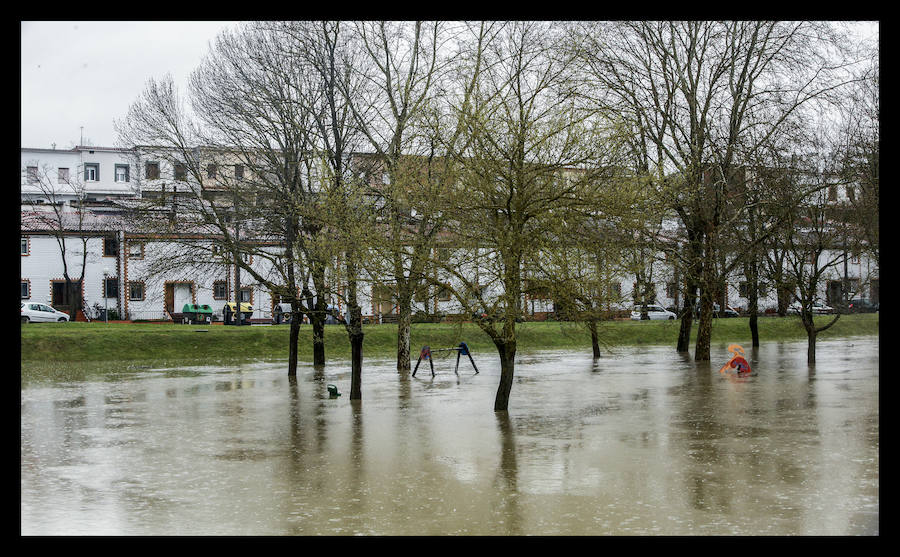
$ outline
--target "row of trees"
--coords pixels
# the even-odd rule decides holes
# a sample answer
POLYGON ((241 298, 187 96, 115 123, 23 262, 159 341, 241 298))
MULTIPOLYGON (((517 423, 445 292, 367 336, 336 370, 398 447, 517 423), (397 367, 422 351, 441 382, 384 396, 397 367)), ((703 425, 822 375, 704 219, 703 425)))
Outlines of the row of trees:
MULTIPOLYGON (((712 306, 726 275, 743 265, 753 289, 775 238, 827 242, 808 225, 800 236, 795 221, 820 189, 796 163, 815 159, 821 108, 845 101, 844 91, 861 80, 837 26, 820 22, 251 22, 219 36, 182 96, 170 78, 151 82, 118 125, 121 144, 179 165, 182 191, 148 194, 157 183, 141 176, 145 198, 130 207, 140 227, 183 238, 189 230, 217 240, 210 262, 228 261, 291 305, 294 315, 308 314, 314 333, 314 365, 325 365, 323 328, 329 300, 338 297, 347 309, 345 325, 352 348, 351 400, 361 398, 363 329, 359 293, 362 283, 381 280, 392 285, 399 313, 397 371, 410 370, 409 333, 414 296, 426 289, 447 288, 468 313, 484 312, 491 317, 475 320, 494 343, 502 365, 494 409, 506 411, 512 385, 523 294, 548 292, 569 318, 588 324, 598 355, 596 324, 610 298, 609 280, 626 269, 641 278, 655 253, 668 252, 683 282, 682 328, 677 350, 688 351, 694 305, 699 295, 701 314, 694 359, 709 360, 712 306), (268 274, 244 259, 249 254, 272 262, 268 274), (463 264, 475 261, 484 271, 475 279, 463 264), (675 233, 663 224, 673 217, 679 225, 675 233)), ((871 98, 861 95, 840 139, 863 150, 872 147, 863 116, 871 98)), ((844 149, 843 179, 859 181, 867 153, 844 149)), ((295 375, 299 319, 291 320, 289 374, 295 375)), ((196 243, 185 244, 184 257, 195 258, 196 243)), ((874 189, 877 207, 877 139, 876 135, 874 189)), ((817 167, 814 176, 832 176, 831 169, 817 167)), ((175 253, 167 264, 181 263, 175 253)))

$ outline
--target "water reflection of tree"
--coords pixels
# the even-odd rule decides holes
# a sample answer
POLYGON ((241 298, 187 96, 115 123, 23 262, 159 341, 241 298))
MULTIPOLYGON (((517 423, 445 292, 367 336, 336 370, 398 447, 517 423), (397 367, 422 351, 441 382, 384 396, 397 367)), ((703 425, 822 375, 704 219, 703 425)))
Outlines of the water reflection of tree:
POLYGON ((507 412, 495 413, 501 444, 501 454, 500 462, 495 479, 495 484, 500 490, 500 502, 498 506, 498 514, 504 518, 504 522, 507 526, 506 535, 522 535, 522 514, 518 502, 519 498, 518 485, 518 471, 514 427, 507 412))
MULTIPOLYGON (((327 494, 331 486, 327 484, 325 477, 319 473, 310 473, 310 470, 318 470, 321 466, 328 437, 328 423, 325 416, 328 399, 327 386, 324 381, 315 381, 306 384, 313 389, 312 395, 313 403, 309 410, 304 414, 301 395, 297 377, 288 375, 290 404, 289 419, 290 428, 289 469, 287 476, 289 495, 286 502, 288 514, 297 510, 291 506, 307 507, 315 504, 313 499, 327 494)), ((308 532, 309 525, 301 522, 290 525, 293 529, 292 534, 299 535, 308 532)))
POLYGON ((721 448, 714 441, 722 437, 723 431, 722 423, 714 417, 722 410, 718 406, 717 393, 713 386, 712 368, 709 361, 697 361, 694 373, 685 373, 685 398, 676 419, 686 432, 686 437, 680 446, 681 452, 689 457, 684 478, 686 495, 692 508, 704 511, 716 510, 728 513, 731 509, 731 497, 728 489, 722 489, 731 466, 726 466, 721 448))
POLYGON ((350 459, 348 486, 347 508, 341 514, 347 521, 347 525, 353 534, 365 534, 362 529, 365 524, 365 506, 370 494, 369 482, 366 477, 365 460, 364 456, 365 450, 363 419, 363 410, 361 400, 351 400, 351 439, 349 455, 350 459))

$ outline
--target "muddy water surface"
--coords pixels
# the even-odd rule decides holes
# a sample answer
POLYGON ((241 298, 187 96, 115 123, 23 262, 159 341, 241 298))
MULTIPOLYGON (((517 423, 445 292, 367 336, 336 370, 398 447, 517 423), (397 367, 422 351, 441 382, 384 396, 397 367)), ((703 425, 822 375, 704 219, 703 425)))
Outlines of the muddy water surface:
POLYGON ((671 347, 627 348, 593 361, 589 354, 543 352, 519 357, 508 415, 492 412, 500 369, 495 353, 474 353, 480 375, 463 358, 456 377, 454 356, 435 360, 436 377, 420 368, 415 378, 399 376, 390 361, 365 361, 362 404, 349 402, 349 364, 331 363, 322 373, 302 366, 296 382, 288 381, 285 362, 203 367, 150 367, 82 381, 25 384, 21 392, 21 533, 27 535, 558 535, 870 535, 879 534, 879 383, 878 338, 862 337, 819 342, 817 366, 806 366, 805 342, 768 345, 748 354, 755 375, 735 382, 716 373, 730 355, 724 346, 713 346, 713 363, 701 365, 677 356, 671 347), (329 399, 327 384, 335 384, 343 395, 329 399))

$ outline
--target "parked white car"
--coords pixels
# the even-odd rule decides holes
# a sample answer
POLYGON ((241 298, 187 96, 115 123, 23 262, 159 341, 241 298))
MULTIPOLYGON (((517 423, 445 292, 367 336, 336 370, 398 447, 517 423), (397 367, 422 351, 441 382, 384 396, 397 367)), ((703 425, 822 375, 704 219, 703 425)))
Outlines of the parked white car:
POLYGON ((28 302, 21 302, 21 323, 38 322, 64 322, 70 320, 70 316, 47 305, 38 303, 28 302))
MULTIPOLYGON (((811 308, 812 314, 833 314, 835 309, 819 302, 813 302, 811 308)), ((788 307, 787 312, 790 314, 799 315, 801 311, 801 304, 798 302, 794 302, 788 307)))
MULTIPOLYGON (((649 319, 654 320, 672 320, 676 319, 676 314, 663 308, 662 306, 656 305, 647 305, 646 308, 649 319)), ((631 320, 641 320, 641 307, 634 307, 631 313, 631 320)))

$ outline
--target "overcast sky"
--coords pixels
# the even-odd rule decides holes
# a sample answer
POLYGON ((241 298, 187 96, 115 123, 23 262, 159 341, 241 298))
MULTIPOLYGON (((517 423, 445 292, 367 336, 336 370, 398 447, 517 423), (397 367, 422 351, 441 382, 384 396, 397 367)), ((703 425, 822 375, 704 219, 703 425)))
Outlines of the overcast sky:
MULTIPOLYGON (((53 22, 21 22, 21 147, 50 148, 54 142, 57 148, 67 149, 81 142, 82 125, 85 140, 95 146, 115 146, 116 136, 112 120, 124 118, 130 105, 142 92, 148 79, 171 73, 179 86, 185 87, 189 75, 208 51, 210 42, 223 29, 237 26, 236 22, 212 21, 173 22, 159 21, 136 22, 108 21, 91 22, 55 21, 53 22)), ((862 26, 867 36, 877 31, 876 22, 862 26)))
POLYGON ((130 105, 141 93, 148 79, 171 73, 180 86, 185 86, 189 75, 208 51, 210 42, 223 28, 237 26, 235 22, 210 21, 178 22, 154 21, 143 22, 101 21, 93 22, 56 21, 54 22, 21 22, 21 147, 50 148, 53 142, 60 149, 70 148, 80 142, 82 125, 85 140, 90 139, 94 146, 115 146, 116 138, 112 120, 124 118, 130 105))

